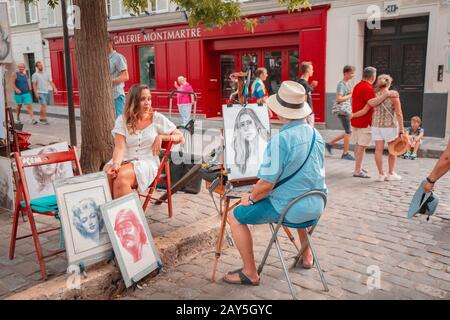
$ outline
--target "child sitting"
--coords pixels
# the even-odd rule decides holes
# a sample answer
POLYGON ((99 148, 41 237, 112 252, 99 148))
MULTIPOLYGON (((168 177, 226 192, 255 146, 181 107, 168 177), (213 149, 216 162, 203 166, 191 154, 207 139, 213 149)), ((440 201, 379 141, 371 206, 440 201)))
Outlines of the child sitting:
POLYGON ((409 135, 409 137, 410 147, 408 152, 404 154, 403 158, 413 160, 417 159, 417 156, 420 145, 424 136, 424 130, 421 126, 422 121, 421 121, 420 117, 416 116, 414 116, 411 120, 411 127, 407 128, 406 131, 409 135))

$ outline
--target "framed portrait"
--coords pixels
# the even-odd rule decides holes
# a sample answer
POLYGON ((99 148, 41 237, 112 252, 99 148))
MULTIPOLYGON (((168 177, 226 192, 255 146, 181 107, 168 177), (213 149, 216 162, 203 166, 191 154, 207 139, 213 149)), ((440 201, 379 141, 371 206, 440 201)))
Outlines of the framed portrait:
POLYGON ((11 160, 8 158, 0 157, 0 207, 8 210, 13 211, 14 209, 14 191, 13 177, 11 165, 11 160))
POLYGON ((259 106, 256 104, 252 104, 244 106, 237 104, 230 107, 223 105, 224 134, 225 140, 225 168, 227 169, 229 180, 252 178, 256 177, 259 167, 262 162, 265 149, 270 138, 270 125, 267 105, 259 106))
MULTIPOLYGON (((64 179, 69 177, 73 177, 73 167, 71 162, 64 162, 62 163, 58 163, 33 167, 31 168, 25 168, 25 176, 31 200, 42 197, 53 195, 55 194, 53 183, 55 180, 64 179)), ((22 151, 22 155, 26 156, 58 152, 69 151, 67 142, 63 142, 46 146, 24 151, 22 151)))
POLYGON ((8 8, 7 3, 3 2, 4 3, 0 3, 0 64, 13 63, 12 54, 11 41, 9 23, 8 8))
POLYGON ((97 173, 73 177, 55 181, 54 184, 64 238, 66 251, 69 265, 77 265, 81 263, 87 266, 108 258, 112 256, 112 247, 101 212, 100 206, 112 200, 110 189, 106 173, 101 172, 97 173))
POLYGON ((130 287, 132 284, 137 282, 150 273, 158 268, 161 264, 159 253, 154 243, 153 238, 143 211, 141 203, 136 193, 133 193, 105 204, 101 206, 101 210, 112 244, 126 287, 130 287))

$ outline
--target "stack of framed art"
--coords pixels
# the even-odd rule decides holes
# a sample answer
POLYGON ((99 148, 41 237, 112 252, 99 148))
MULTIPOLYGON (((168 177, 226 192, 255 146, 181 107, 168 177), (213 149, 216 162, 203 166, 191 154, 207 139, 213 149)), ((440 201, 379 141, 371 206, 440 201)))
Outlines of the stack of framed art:
POLYGON ((136 192, 118 199, 112 200, 110 189, 106 173, 101 172, 92 174, 54 181, 54 185, 64 237, 67 256, 69 266, 79 266, 86 267, 112 257, 113 249, 126 286, 131 286, 153 271, 160 268, 162 264, 159 254, 154 244, 152 236, 139 199, 136 192))

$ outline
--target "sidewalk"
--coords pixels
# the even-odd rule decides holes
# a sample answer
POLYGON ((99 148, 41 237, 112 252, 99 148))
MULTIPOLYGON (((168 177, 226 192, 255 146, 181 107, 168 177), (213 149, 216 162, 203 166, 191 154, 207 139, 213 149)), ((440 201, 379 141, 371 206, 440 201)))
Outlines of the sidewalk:
MULTIPOLYGON (((425 137, 419 153, 419 157, 434 158, 439 158, 442 153, 446 148, 449 140, 443 138, 425 137)), ((47 110, 49 118, 62 119, 68 119, 68 109, 64 106, 48 106, 47 110)), ((208 129, 222 127, 222 118, 218 117, 205 119, 203 115, 199 115, 197 119, 202 119, 202 129, 208 129)), ((325 141, 330 141, 336 136, 344 132, 340 130, 335 130, 323 129, 323 124, 316 124, 325 141)), ((281 124, 279 120, 271 120, 272 129, 277 129, 281 127, 281 124)), ((180 124, 180 118, 177 113, 173 113, 172 119, 176 124, 180 124)), ((75 112, 76 120, 80 121, 80 109, 75 107, 75 112)), ((39 115, 39 104, 33 104, 34 114, 39 115)), ((342 149, 343 145, 342 141, 333 147, 337 149, 342 149)), ((80 132, 79 124, 77 124, 78 136, 80 132)), ((375 146, 371 146, 368 150, 373 150, 375 146)), ((351 149, 352 151, 355 145, 351 144, 351 149)), ((78 144, 80 144, 81 140, 79 137, 78 144)), ((167 116, 169 114, 163 113, 167 116)), ((34 128, 30 129, 34 131, 34 128)))

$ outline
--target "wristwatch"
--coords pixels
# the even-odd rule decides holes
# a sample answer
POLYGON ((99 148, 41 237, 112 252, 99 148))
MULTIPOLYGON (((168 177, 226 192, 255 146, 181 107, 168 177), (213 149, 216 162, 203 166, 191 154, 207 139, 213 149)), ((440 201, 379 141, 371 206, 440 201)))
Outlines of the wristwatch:
POLYGON ((255 203, 251 198, 251 195, 249 195, 248 200, 248 202, 252 205, 256 204, 255 203))
POLYGON ((428 176, 426 179, 428 183, 433 184, 437 183, 435 182, 437 181, 432 181, 428 176))

